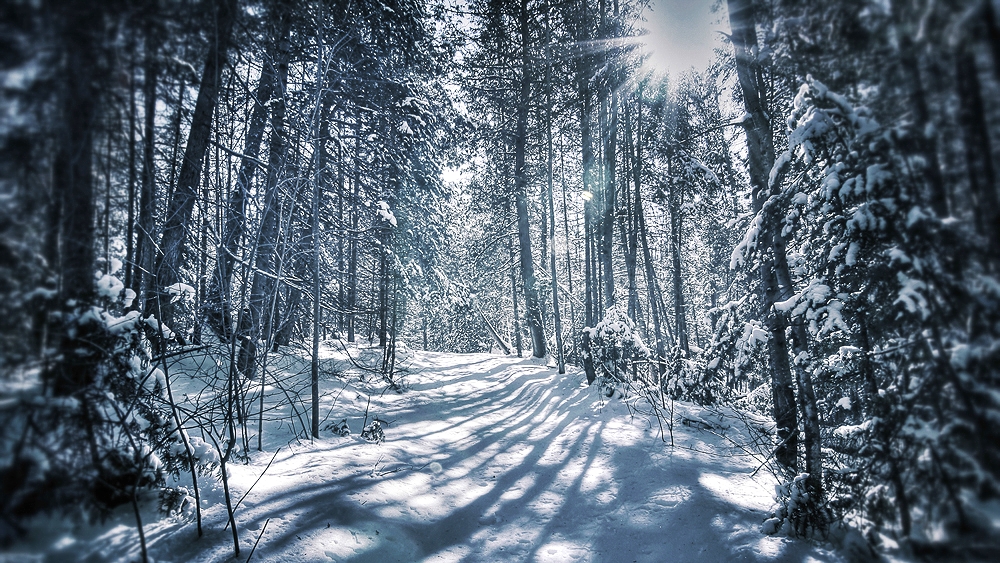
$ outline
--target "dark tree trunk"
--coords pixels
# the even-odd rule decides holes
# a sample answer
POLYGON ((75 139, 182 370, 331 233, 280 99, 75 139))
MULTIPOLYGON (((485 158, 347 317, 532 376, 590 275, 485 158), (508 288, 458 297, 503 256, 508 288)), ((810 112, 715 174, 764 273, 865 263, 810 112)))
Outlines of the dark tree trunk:
MULTIPOLYGON (((76 310, 86 308, 94 299, 95 238, 93 157, 94 131, 99 113, 100 85, 104 74, 99 57, 99 50, 102 46, 105 6, 101 4, 67 2, 53 6, 59 27, 60 48, 64 63, 61 74, 62 82, 58 97, 60 114, 53 174, 57 205, 62 209, 59 218, 59 270, 61 274, 59 298, 68 322, 75 317, 76 310)), ((65 326, 59 345, 62 358, 49 372, 53 393, 60 396, 70 395, 93 383, 96 366, 102 352, 89 337, 92 323, 82 323, 77 327, 65 326)))
POLYGON ((126 237, 126 257, 123 283, 126 288, 133 288, 132 278, 134 274, 135 252, 135 217, 137 170, 137 159, 135 138, 136 122, 135 53, 134 37, 130 41, 128 127, 126 136, 128 145, 128 191, 126 237))
MULTIPOLYGON (((548 225, 548 240, 549 264, 556 350, 555 356, 558 368, 558 373, 565 374, 565 364, 562 335, 562 322, 560 309, 555 240, 556 224, 554 200, 554 173, 553 124, 553 108, 552 91, 553 87, 552 72, 552 62, 546 58, 546 138, 547 174, 547 196, 549 220, 548 225)), ((551 7, 547 3, 546 8, 546 42, 550 41, 549 24, 549 11, 551 7)))
POLYGON ((206 298, 206 318, 211 329, 225 342, 232 338, 231 300, 231 287, 234 264, 240 241, 244 235, 246 224, 245 210, 248 192, 258 165, 257 160, 268 116, 268 105, 274 92, 275 68, 279 63, 280 45, 288 41, 291 27, 291 18, 280 16, 280 10, 275 7, 273 23, 275 27, 271 45, 264 60, 254 100, 254 105, 236 183, 231 192, 226 209, 226 217, 220 244, 216 253, 216 264, 206 298))
POLYGON ((210 41, 185 151, 177 184, 167 210, 154 274, 156 278, 156 297, 146 302, 147 314, 154 314, 169 327, 173 318, 170 296, 163 289, 178 281, 190 219, 195 204, 203 160, 210 138, 213 112, 218 100, 222 71, 226 58, 234 21, 237 16, 237 0, 214 0, 213 5, 214 31, 210 41))
POLYGON ((604 140, 603 163, 604 176, 601 188, 601 214, 599 220, 599 255, 603 277, 604 308, 611 308, 615 303, 615 285, 613 261, 613 244, 616 204, 617 140, 618 114, 617 94, 612 90, 606 97, 603 104, 606 116, 603 132, 604 140))
MULTIPOLYGON (((256 243, 255 264, 248 307, 249 321, 249 332, 238 334, 243 353, 247 360, 245 376, 252 378, 257 351, 262 343, 266 348, 272 336, 272 314, 277 285, 278 260, 277 251, 279 231, 279 212, 281 207, 278 185, 284 174, 288 145, 285 126, 285 92, 287 80, 289 56, 291 47, 286 35, 279 41, 274 65, 275 69, 271 107, 271 132, 269 144, 268 169, 260 228, 256 243)), ((283 10, 278 17, 289 18, 287 11, 283 10)))
POLYGON ((647 230, 639 185, 635 186, 635 210, 637 217, 638 238, 642 251, 648 298, 650 307, 650 313, 653 321, 656 356, 656 363, 658 371, 661 376, 665 373, 666 366, 664 362, 666 357, 663 321, 664 311, 660 305, 661 300, 659 287, 649 247, 647 230))
POLYGON ((517 262, 513 244, 511 242, 510 237, 505 237, 507 241, 508 253, 510 257, 511 263, 509 270, 509 275, 511 287, 511 292, 513 315, 513 334, 516 353, 518 357, 522 357, 523 353, 523 344, 520 323, 519 300, 517 288, 517 262))
POLYGON ((941 170, 935 136, 929 132, 929 127, 932 123, 917 58, 915 46, 908 30, 904 28, 900 0, 892 0, 891 9, 897 30, 899 59, 913 115, 915 133, 913 137, 914 149, 924 159, 923 176, 927 183, 927 192, 924 197, 940 219, 949 216, 948 194, 941 170))
MULTIPOLYGON (((132 278, 132 288, 138 296, 145 288, 149 288, 155 260, 154 221, 156 190, 156 178, 154 157, 155 151, 155 115, 159 67, 157 55, 159 40, 156 28, 151 25, 147 27, 144 67, 143 101, 144 105, 144 126, 142 175, 139 202, 137 254, 135 262, 135 272, 132 278)), ((137 298, 133 305, 137 310, 141 309, 141 301, 137 298)), ((143 301, 148 297, 143 295, 143 301)))
POLYGON ((686 356, 690 355, 689 340, 683 294, 683 282, 681 256, 681 244, 682 218, 679 188, 674 180, 670 180, 668 197, 670 213, 670 249, 671 253, 675 327, 676 331, 676 340, 675 344, 686 356))
MULTIPOLYGON (((758 51, 753 0, 729 0, 728 4, 738 79, 742 89, 745 109, 748 117, 743 124, 747 139, 748 165, 752 191, 752 205, 754 213, 761 213, 770 192, 769 175, 775 159, 771 125, 769 118, 764 77, 756 57, 758 51)), ((793 382, 788 363, 788 354, 784 319, 775 314, 772 306, 779 293, 773 261, 766 261, 760 265, 763 308, 771 334, 768 343, 771 372, 772 397, 779 441, 774 458, 782 465, 794 471, 797 467, 797 419, 793 382)), ((770 242, 771 232, 761 233, 761 240, 770 242)), ((764 220, 764 230, 770 229, 769 220, 764 220)))
POLYGON ((525 300, 526 317, 532 339, 533 355, 540 358, 546 356, 546 342, 537 289, 532 255, 527 204, 527 175, 526 162, 527 140, 527 125, 530 100, 530 70, 531 66, 530 49, 529 15, 527 0, 521 0, 519 16, 521 55, 521 72, 515 136, 515 202, 517 218, 521 270, 525 300))
MULTIPOLYGON (((641 187, 641 146, 634 136, 636 132, 632 120, 632 115, 626 105, 625 112, 625 136, 626 140, 623 148, 625 161, 629 163, 631 176, 623 182, 623 197, 625 204, 626 213, 622 216, 620 228, 625 260, 628 285, 628 302, 627 313, 629 317, 634 320, 640 319, 637 279, 638 229, 638 218, 636 207, 632 204, 630 194, 629 181, 634 182, 634 188, 638 194, 641 187)), ((637 92, 636 119, 640 121, 639 128, 641 132, 641 89, 637 92)))
POLYGON ((359 224, 359 213, 358 206, 360 195, 360 134, 361 130, 360 119, 355 124, 354 134, 355 138, 354 167, 353 182, 351 202, 351 234, 349 241, 347 271, 347 338, 350 343, 355 342, 356 334, 358 276, 357 272, 358 262, 358 245, 357 236, 359 224))
MULTIPOLYGON (((580 125, 582 164, 582 185, 584 197, 584 231, 585 263, 584 267, 585 287, 584 298, 585 318, 584 323, 587 328, 596 325, 594 274, 593 270, 592 241, 594 234, 594 173, 595 157, 594 153, 591 116, 593 112, 590 82, 592 70, 592 56, 584 49, 580 50, 576 64, 576 81, 580 106, 580 125)), ((589 385, 596 380, 596 370, 592 356, 589 332, 585 330, 581 336, 581 349, 584 371, 589 385)), ((588 10, 587 0, 580 0, 579 13, 575 40, 580 44, 586 44, 590 37, 588 10)))
POLYGON ((1000 258, 1000 232, 996 178, 992 157, 992 150, 978 70, 973 52, 963 44, 956 56, 956 88, 961 102, 959 106, 959 120, 962 128, 966 162, 970 189, 972 193, 977 228, 986 240, 993 258, 1000 258))

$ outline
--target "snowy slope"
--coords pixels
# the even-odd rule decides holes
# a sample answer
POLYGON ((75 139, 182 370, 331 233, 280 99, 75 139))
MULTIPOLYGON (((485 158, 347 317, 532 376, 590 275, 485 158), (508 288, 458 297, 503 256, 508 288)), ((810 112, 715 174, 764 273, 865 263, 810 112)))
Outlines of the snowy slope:
MULTIPOLYGON (((409 390, 372 397, 371 414, 390 421, 384 444, 371 444, 357 437, 369 390, 334 378, 324 382, 331 419, 347 418, 355 434, 345 437, 327 436, 314 443, 289 441, 289 433, 271 430, 263 451, 248 465, 230 466, 236 499, 250 489, 280 445, 282 449, 237 511, 243 561, 260 537, 252 561, 433 562, 469 561, 613 562, 842 561, 838 555, 805 543, 760 534, 759 527, 772 503, 773 483, 763 472, 749 478, 756 465, 722 436, 739 438, 740 424, 692 406, 678 405, 677 415, 710 422, 714 431, 676 424, 675 447, 661 441, 658 424, 641 416, 631 417, 623 400, 604 398, 576 372, 562 376, 537 361, 498 356, 415 353, 405 382, 409 390)), ((156 561, 232 561, 232 533, 226 530, 220 486, 206 492, 205 537, 197 540, 193 523, 166 519, 146 524, 151 558, 156 561)), ((35 538, 34 548, 48 550, 50 560, 136 560, 139 554, 133 521, 122 514, 119 523, 62 537, 35 538)))

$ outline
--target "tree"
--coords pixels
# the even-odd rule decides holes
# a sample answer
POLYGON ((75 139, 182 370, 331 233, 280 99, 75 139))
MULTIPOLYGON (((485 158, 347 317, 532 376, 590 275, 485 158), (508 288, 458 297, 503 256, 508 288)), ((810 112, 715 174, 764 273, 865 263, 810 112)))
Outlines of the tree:
MULTIPOLYGON (((778 426, 775 460, 793 471, 797 468, 797 418, 793 382, 788 360, 789 351, 785 333, 787 322, 783 316, 772 309, 774 303, 783 299, 777 269, 786 260, 781 254, 784 250, 780 235, 773 232, 773 223, 777 220, 770 208, 771 218, 764 213, 767 200, 771 193, 769 174, 774 164, 774 144, 768 109, 766 84, 763 71, 757 61, 755 53, 759 52, 756 34, 756 17, 752 0, 731 0, 728 5, 732 32, 731 40, 736 54, 736 67, 747 117, 742 121, 747 140, 747 152, 749 173, 752 190, 752 211, 757 215, 751 236, 762 245, 762 252, 771 251, 775 255, 760 266, 761 303, 769 331, 768 343, 774 416, 778 426)), ((786 286, 783 291, 787 292, 791 289, 786 286)))
POLYGON ((155 286, 149 286, 147 293, 146 314, 155 316, 169 327, 173 320, 168 288, 178 282, 181 263, 190 220, 197 196, 197 190, 211 131, 212 117, 219 95, 222 72, 228 52, 233 26, 237 16, 237 0, 215 0, 212 4, 212 33, 204 65, 196 103, 178 180, 167 210, 157 257, 153 273, 155 286))

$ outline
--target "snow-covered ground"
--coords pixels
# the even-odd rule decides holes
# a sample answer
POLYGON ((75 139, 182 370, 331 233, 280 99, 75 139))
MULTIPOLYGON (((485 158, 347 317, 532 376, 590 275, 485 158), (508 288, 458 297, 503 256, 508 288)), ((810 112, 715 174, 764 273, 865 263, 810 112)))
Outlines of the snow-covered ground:
MULTIPOLYGON (((326 376, 322 412, 335 422, 346 417, 353 434, 343 438, 326 431, 318 442, 295 441, 288 423, 266 425, 264 447, 248 465, 229 465, 235 500, 249 491, 236 513, 243 562, 257 542, 252 561, 427 562, 616 562, 843 561, 840 555, 808 543, 760 534, 760 526, 772 504, 774 481, 762 471, 750 477, 757 464, 733 445, 745 439, 740 422, 694 406, 677 404, 675 419, 698 420, 699 424, 674 426, 674 446, 661 440, 659 424, 641 415, 633 416, 623 400, 605 398, 576 371, 563 375, 535 360, 491 355, 417 353, 409 359, 404 393, 384 392, 376 382, 362 383, 356 375, 326 376), (370 415, 389 421, 382 444, 369 443, 358 436, 371 393, 370 415)), ((56 521, 37 526, 29 541, 0 556, 0 561, 135 561, 140 554, 131 510, 124 510, 102 526, 71 530, 56 521)), ((204 536, 198 540, 193 522, 146 513, 145 531, 152 561, 232 561, 233 551, 220 484, 203 478, 204 536)), ((291 358, 284 368, 305 384, 304 360, 291 358)), ((178 372, 176 386, 183 387, 186 374, 178 372)))

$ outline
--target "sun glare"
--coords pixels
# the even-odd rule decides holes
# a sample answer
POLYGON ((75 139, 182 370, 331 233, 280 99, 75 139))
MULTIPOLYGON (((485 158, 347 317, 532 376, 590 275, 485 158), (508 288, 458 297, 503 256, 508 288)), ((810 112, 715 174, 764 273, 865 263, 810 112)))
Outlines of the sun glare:
POLYGON ((719 40, 719 34, 715 31, 722 26, 713 23, 719 18, 711 12, 711 0, 652 0, 642 15, 645 21, 641 24, 648 32, 641 37, 647 57, 645 65, 650 72, 675 75, 691 69, 702 70, 709 65, 713 57, 713 50, 719 40))

